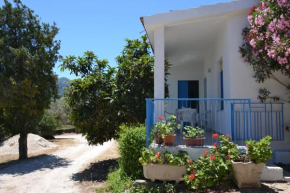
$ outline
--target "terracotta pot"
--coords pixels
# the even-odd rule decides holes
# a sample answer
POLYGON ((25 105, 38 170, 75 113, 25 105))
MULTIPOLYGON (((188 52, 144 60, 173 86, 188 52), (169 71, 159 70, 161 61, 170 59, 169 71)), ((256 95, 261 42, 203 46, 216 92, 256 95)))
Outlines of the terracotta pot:
POLYGON ((169 146, 173 145, 176 135, 175 134, 173 135, 164 135, 163 142, 164 145, 169 145, 169 146))
POLYGON ((203 146, 205 142, 205 138, 193 138, 195 139, 191 138, 184 138, 186 137, 183 138, 186 146, 203 146))
POLYGON ((156 131, 154 134, 154 139, 156 144, 162 144, 163 142, 163 140, 160 133, 160 137, 159 135, 156 131))
POLYGON ((232 168, 233 180, 238 187, 241 188, 259 188, 261 187, 260 178, 261 180, 262 169, 264 168, 265 164, 266 163, 262 163, 256 164, 252 162, 245 163, 241 162, 233 162, 233 160, 231 166, 232 168))
POLYGON ((177 183, 178 183, 183 180, 182 176, 186 174, 186 167, 184 166, 174 166, 166 164, 149 164, 151 165, 143 166, 143 173, 145 178, 148 179, 149 179, 154 182, 155 180, 168 181, 174 181, 177 183))

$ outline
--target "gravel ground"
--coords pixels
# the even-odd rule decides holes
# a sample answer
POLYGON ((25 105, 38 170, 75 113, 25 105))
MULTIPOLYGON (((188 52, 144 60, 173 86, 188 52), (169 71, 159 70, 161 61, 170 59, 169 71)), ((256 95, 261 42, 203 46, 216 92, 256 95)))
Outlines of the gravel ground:
POLYGON ((107 142, 102 145, 94 146, 89 146, 85 138, 77 134, 73 135, 64 135, 56 136, 56 139, 75 139, 78 143, 72 146, 68 146, 68 147, 47 155, 38 156, 34 158, 22 161, 16 161, 4 168, 0 169, 0 193, 75 193, 82 192, 82 186, 73 176, 81 171, 85 168, 99 156, 103 154, 117 143, 114 141, 107 142))

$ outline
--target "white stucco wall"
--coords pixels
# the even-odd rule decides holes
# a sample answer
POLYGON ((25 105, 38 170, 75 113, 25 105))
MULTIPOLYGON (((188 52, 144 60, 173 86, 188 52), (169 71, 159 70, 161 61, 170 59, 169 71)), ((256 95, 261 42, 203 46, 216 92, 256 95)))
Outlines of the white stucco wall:
MULTIPOLYGON (((242 44, 242 39, 241 32, 244 27, 248 26, 247 15, 248 13, 245 12, 241 13, 235 14, 228 17, 228 26, 227 30, 229 45, 228 43, 229 59, 229 73, 230 77, 229 78, 230 82, 229 87, 230 92, 229 96, 232 98, 250 98, 252 102, 258 102, 257 97, 259 88, 266 88, 276 95, 282 98, 285 98, 287 93, 285 87, 273 80, 268 80, 263 83, 256 83, 253 77, 254 73, 252 67, 242 59, 240 53, 238 52, 239 48, 242 44)), ((290 133, 285 131, 285 138, 284 142, 272 142, 272 146, 273 150, 282 150, 286 148, 286 147, 290 148, 290 133)), ((290 125, 290 104, 284 104, 284 119, 285 125, 290 125)), ((274 73, 281 81, 285 83, 290 84, 289 80, 279 72, 274 73)))

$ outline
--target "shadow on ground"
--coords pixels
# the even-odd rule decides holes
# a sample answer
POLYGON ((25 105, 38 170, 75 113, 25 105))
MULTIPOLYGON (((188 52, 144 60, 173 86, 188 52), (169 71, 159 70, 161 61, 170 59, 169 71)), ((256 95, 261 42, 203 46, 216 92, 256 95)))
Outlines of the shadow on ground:
POLYGON ((109 159, 111 160, 98 161, 100 162, 93 163, 86 169, 78 173, 73 174, 72 179, 75 181, 93 181, 102 182, 107 180, 108 173, 111 171, 109 170, 115 168, 118 164, 116 159, 109 159))
POLYGON ((21 160, 11 161, 4 164, 0 164, 0 176, 3 175, 7 174, 14 175, 22 175, 34 172, 34 171, 46 169, 52 169, 62 167, 66 167, 69 165, 70 161, 67 160, 54 155, 48 155, 44 155, 36 156, 32 158, 29 158, 25 160, 21 160))

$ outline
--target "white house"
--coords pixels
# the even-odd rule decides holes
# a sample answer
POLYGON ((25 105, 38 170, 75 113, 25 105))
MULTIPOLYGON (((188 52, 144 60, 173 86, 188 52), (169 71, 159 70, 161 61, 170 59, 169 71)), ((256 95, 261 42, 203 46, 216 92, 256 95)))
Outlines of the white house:
MULTIPOLYGON (((258 139, 270 134, 273 138, 272 148, 275 152, 275 157, 272 161, 290 163, 290 133, 284 130, 286 125, 290 125, 290 104, 272 103, 261 104, 257 99, 258 89, 266 87, 273 93, 283 98, 286 93, 285 88, 273 80, 268 80, 263 84, 256 83, 253 77, 254 73, 252 67, 243 61, 238 50, 242 43, 242 29, 248 26, 247 15, 251 7, 260 2, 256 0, 239 0, 183 10, 172 11, 145 17, 141 17, 141 21, 147 33, 155 55, 154 88, 154 99, 148 100, 147 113, 147 126, 149 130, 156 120, 156 117, 168 111, 172 113, 183 106, 197 109, 199 116, 198 125, 215 132, 235 134, 235 140, 240 141, 247 139, 258 139), (167 58, 172 65, 169 72, 168 82, 169 86, 169 100, 164 98, 164 62, 167 58)), ((285 82, 289 81, 277 73, 277 76, 285 82)))

